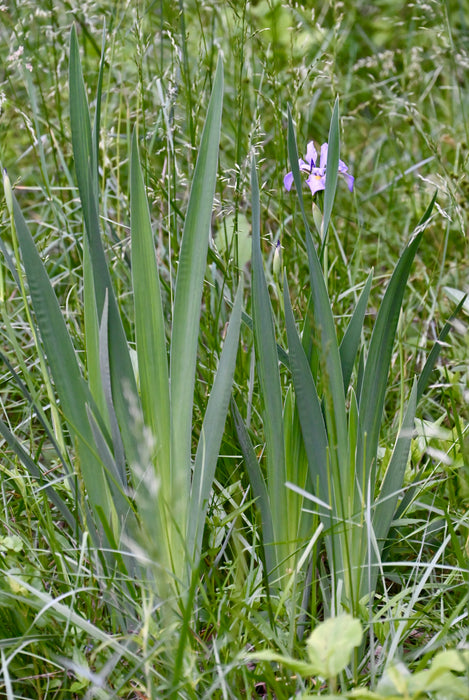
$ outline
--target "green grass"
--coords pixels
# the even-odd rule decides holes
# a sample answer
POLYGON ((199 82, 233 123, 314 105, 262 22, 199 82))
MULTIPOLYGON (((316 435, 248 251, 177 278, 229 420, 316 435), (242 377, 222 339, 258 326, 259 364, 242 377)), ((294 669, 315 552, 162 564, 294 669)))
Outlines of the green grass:
MULTIPOLYGON (((469 546, 469 343, 467 303, 455 316, 428 377, 424 365, 459 300, 451 290, 468 293, 468 186, 469 122, 465 3, 326 2, 311 10, 292 2, 160 2, 38 3, 26 1, 8 4, 0 13, 0 163, 8 171, 17 204, 1 198, 0 488, 0 696, 7 698, 216 698, 317 696, 467 698, 469 546), (352 195, 341 177, 312 199, 301 177, 302 198, 283 188, 283 178, 310 142, 336 144, 356 181, 352 195), (338 664, 320 666, 311 655, 315 638, 329 639, 320 622, 351 612, 363 630, 338 664), (436 200, 412 262, 406 246, 436 193, 436 200), (315 231, 322 208, 331 217, 323 247, 315 231), (366 466, 358 478, 351 453, 366 466), (277 241, 281 247, 281 267, 273 259, 277 241), (351 319, 354 331, 338 350, 351 319), (399 433, 402 455, 391 456, 399 433), (398 325, 383 323, 385 307, 398 325), (415 432, 409 436, 417 393, 415 432)), ((330 170, 337 152, 330 147, 330 170)))

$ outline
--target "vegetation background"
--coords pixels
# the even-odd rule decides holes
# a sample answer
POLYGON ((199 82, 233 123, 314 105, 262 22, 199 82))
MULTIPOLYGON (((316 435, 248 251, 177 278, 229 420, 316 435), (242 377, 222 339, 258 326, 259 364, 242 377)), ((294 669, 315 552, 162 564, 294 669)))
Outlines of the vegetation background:
MULTIPOLYGON (((320 2, 316 4, 278 1, 32 2, 21 0, 0 7, 0 155, 58 301, 84 375, 91 373, 83 294, 87 269, 83 202, 78 192, 70 109, 73 96, 69 77, 70 31, 75 26, 91 117, 101 105, 96 187, 103 244, 122 325, 135 363, 136 345, 131 219, 135 210, 137 139, 156 253, 167 342, 174 322, 176 279, 195 168, 220 55, 224 70, 223 106, 215 188, 204 277, 191 426, 193 458, 205 439, 204 418, 221 357, 239 283, 244 311, 232 388, 233 399, 218 452, 197 571, 186 584, 161 583, 162 533, 143 516, 147 503, 135 496, 136 518, 146 522, 129 551, 146 568, 135 573, 124 557, 110 565, 105 546, 98 547, 86 519, 88 494, 64 475, 77 469, 76 436, 63 416, 36 330, 7 199, 1 200, 1 420, 0 612, 1 698, 294 697, 348 695, 356 697, 468 697, 468 635, 469 363, 468 302, 458 311, 418 410, 411 450, 383 558, 386 570, 375 591, 352 602, 340 598, 315 513, 305 535, 298 524, 294 563, 267 582, 261 545, 269 544, 243 437, 247 435, 263 475, 269 468, 268 407, 255 342, 256 312, 253 308, 251 230, 255 227, 251 159, 255 156, 260 189, 261 250, 276 340, 281 350, 288 346, 283 276, 273 265, 278 241, 296 320, 308 318, 310 267, 298 195, 283 188, 283 176, 292 168, 288 155, 289 105, 300 157, 311 139, 319 146, 328 140, 335 101, 339 97, 341 156, 356 179, 352 195, 339 177, 323 269, 338 335, 341 339, 371 269, 375 271, 360 342, 367 346, 385 288, 407 242, 436 192, 436 202, 409 275, 393 348, 378 453, 376 492, 380 490, 413 385, 447 319, 468 290, 469 35, 467 6, 463 0, 320 2), (342 611, 358 618, 365 637, 350 642, 355 654, 340 667, 301 666, 307 656, 304 634, 342 611), (303 535, 311 540, 313 570, 300 566, 303 535), (103 35, 105 43, 101 86, 99 74, 103 35), (456 658, 440 656, 448 649, 462 651, 456 658)), ((295 465, 307 464, 286 363, 279 369, 284 437, 295 465)), ((316 229, 311 197, 305 187, 303 194, 309 227, 316 229)))

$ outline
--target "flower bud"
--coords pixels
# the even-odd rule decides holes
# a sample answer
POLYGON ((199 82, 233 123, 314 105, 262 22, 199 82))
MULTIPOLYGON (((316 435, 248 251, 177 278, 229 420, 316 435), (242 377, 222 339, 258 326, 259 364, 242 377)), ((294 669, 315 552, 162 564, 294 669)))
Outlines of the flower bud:
POLYGON ((272 267, 273 273, 275 277, 279 277, 281 273, 281 250, 280 239, 276 242, 276 246, 273 258, 272 267))
POLYGON ((3 183, 7 208, 9 213, 10 217, 13 217, 13 202, 11 184, 6 169, 4 169, 3 174, 3 183))
POLYGON ((317 205, 313 201, 312 207, 313 219, 318 233, 321 239, 323 234, 323 216, 321 211, 317 205))

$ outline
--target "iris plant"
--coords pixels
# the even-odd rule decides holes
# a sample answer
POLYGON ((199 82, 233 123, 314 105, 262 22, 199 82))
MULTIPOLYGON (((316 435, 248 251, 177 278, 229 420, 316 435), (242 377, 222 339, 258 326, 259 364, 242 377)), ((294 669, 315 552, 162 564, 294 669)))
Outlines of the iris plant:
MULTIPOLYGON (((308 177, 306 181, 313 195, 317 192, 325 189, 328 144, 324 143, 321 147, 319 161, 319 165, 317 165, 318 157, 313 141, 310 141, 307 146, 306 161, 301 158, 298 161, 300 171, 308 173, 308 177)), ((343 161, 339 160, 338 173, 343 174, 346 179, 349 190, 353 192, 354 177, 348 173, 348 168, 343 161)), ((289 192, 293 183, 293 172, 288 172, 284 178, 284 186, 289 192)))

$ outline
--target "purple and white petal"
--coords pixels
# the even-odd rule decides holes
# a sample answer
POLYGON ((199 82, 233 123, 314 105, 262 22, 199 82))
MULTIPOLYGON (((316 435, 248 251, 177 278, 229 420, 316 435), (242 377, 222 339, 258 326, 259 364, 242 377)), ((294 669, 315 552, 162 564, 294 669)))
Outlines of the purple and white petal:
POLYGON ((344 173, 344 174, 348 172, 348 168, 342 160, 339 160, 338 172, 340 173, 344 173))
POLYGON ((325 176, 323 175, 311 173, 311 175, 307 178, 306 182, 311 190, 312 196, 317 192, 325 189, 325 176))
POLYGON ((328 149, 328 145, 329 144, 325 143, 321 145, 320 160, 320 168, 326 168, 327 160, 328 149))
POLYGON ((306 159, 308 166, 308 172, 311 168, 316 166, 317 156, 317 152, 315 148, 314 143, 315 142, 311 141, 307 144, 306 159))
MULTIPOLYGON (((306 161, 299 157, 298 163, 300 172, 306 172, 308 176, 306 181, 313 195, 317 192, 325 189, 327 159, 328 153, 328 143, 322 144, 318 164, 318 155, 313 140, 307 144, 306 161)), ((349 174, 347 165, 341 160, 338 161, 338 173, 344 176, 348 187, 352 193, 354 184, 354 177, 349 174)), ((289 172, 284 178, 284 186, 289 192, 293 184, 293 173, 289 172)))
POLYGON ((298 165, 299 163, 299 168, 301 172, 305 172, 310 173, 311 169, 311 168, 310 164, 304 161, 303 159, 299 158, 298 165))
POLYGON ((354 177, 351 175, 347 173, 345 173, 344 176, 346 180, 348 188, 349 188, 350 192, 354 191, 353 190, 354 184, 354 177))
POLYGON ((293 183, 293 174, 294 173, 290 172, 285 175, 284 180, 284 185, 287 191, 290 191, 293 183))

